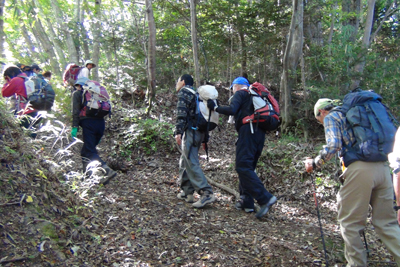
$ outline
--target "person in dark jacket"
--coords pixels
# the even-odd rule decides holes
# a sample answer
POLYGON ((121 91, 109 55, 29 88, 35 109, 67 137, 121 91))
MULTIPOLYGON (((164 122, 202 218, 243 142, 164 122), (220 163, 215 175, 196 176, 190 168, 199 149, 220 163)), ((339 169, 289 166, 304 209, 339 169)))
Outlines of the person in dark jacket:
POLYGON ((87 168, 90 162, 97 161, 101 163, 101 168, 105 170, 105 175, 99 182, 105 185, 118 174, 108 166, 101 158, 98 154, 96 147, 104 134, 105 126, 105 122, 104 118, 98 118, 86 117, 81 112, 84 106, 84 102, 83 87, 89 79, 85 78, 81 78, 76 81, 75 88, 77 90, 72 93, 72 115, 73 119, 72 126, 71 137, 76 138, 79 126, 82 126, 83 146, 81 150, 82 163, 84 172, 89 171, 87 168))
MULTIPOLYGON (((33 128, 39 125, 41 120, 38 116, 38 110, 32 108, 31 106, 27 105, 27 94, 25 85, 25 81, 28 77, 16 66, 10 66, 3 71, 3 76, 6 82, 3 86, 2 91, 2 97, 8 97, 13 106, 12 109, 15 115, 19 118, 21 118, 21 126, 27 129, 33 128)), ((36 138, 36 133, 31 133, 31 138, 36 138)))
MULTIPOLYGON (((243 77, 237 77, 232 83, 233 95, 229 106, 218 106, 212 101, 207 101, 208 109, 217 111, 222 114, 229 115, 234 115, 235 121, 235 127, 239 135, 236 147, 236 170, 239 176, 239 189, 241 198, 235 206, 238 209, 242 209, 248 212, 254 212, 254 198, 260 206, 260 210, 255 214, 258 219, 267 214, 271 206, 277 202, 277 198, 267 191, 263 184, 255 172, 257 162, 262 152, 265 140, 265 131, 260 128, 256 129, 256 123, 253 123, 254 133, 251 132, 251 128, 249 123, 245 124, 241 123, 243 118, 254 113, 254 109, 248 89, 250 85, 247 79, 243 77)), ((271 123, 279 123, 276 119, 271 117, 271 123)))
POLYGON ((191 122, 190 118, 193 117, 195 105, 191 105, 195 100, 195 92, 193 89, 193 80, 192 76, 188 74, 184 74, 179 79, 176 85, 176 88, 178 95, 176 126, 174 134, 177 144, 182 147, 182 152, 179 164, 179 172, 180 186, 182 190, 177 196, 180 199, 182 199, 189 203, 193 203, 192 207, 201 208, 215 201, 216 199, 213 193, 212 187, 208 183, 206 178, 201 168, 199 161, 198 152, 203 140, 205 137, 205 133, 197 130, 195 132, 191 127, 191 122), (195 204, 193 194, 196 191, 201 197, 195 204))

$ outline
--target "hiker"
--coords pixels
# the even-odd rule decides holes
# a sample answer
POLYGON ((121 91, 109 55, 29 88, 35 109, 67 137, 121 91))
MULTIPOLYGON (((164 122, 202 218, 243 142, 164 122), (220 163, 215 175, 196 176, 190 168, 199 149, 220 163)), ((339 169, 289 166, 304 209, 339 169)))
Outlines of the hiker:
MULTIPOLYGON (((233 115, 235 120, 235 127, 239 135, 236 145, 236 171, 239 176, 239 192, 241 196, 240 200, 236 203, 235 208, 249 212, 254 212, 254 198, 260 206, 260 210, 255 214, 258 219, 267 214, 271 206, 277 202, 277 198, 267 191, 262 182, 255 172, 256 165, 264 146, 266 131, 260 128, 252 133, 252 128, 256 129, 256 123, 249 123, 243 124, 242 119, 246 116, 253 114, 254 110, 251 97, 248 91, 250 85, 247 79, 243 77, 237 77, 232 83, 233 95, 229 106, 217 106, 214 102, 210 101, 207 103, 210 110, 214 110, 222 114, 229 115, 233 115)), ((278 123, 278 122, 271 119, 271 123, 278 123)))
MULTIPOLYGON (((338 220, 340 224, 341 233, 345 243, 345 257, 349 266, 367 266, 367 258, 363 243, 359 234, 364 230, 369 210, 369 205, 372 205, 372 222, 378 235, 394 258, 396 262, 400 267, 400 229, 396 220, 396 215, 393 209, 393 189, 389 167, 384 158, 380 161, 361 161, 356 150, 358 146, 355 136, 355 131, 348 122, 348 118, 338 108, 334 108, 334 100, 323 98, 317 101, 314 107, 315 118, 325 127, 325 136, 327 143, 315 159, 308 158, 305 162, 306 171, 311 172, 315 169, 321 168, 324 163, 328 161, 340 150, 345 168, 343 175, 344 182, 337 195, 338 207, 338 220)), ((372 152, 374 144, 367 148, 372 152)))
POLYGON ((50 81, 52 77, 52 73, 49 71, 44 71, 42 74, 44 79, 48 82, 50 82, 50 81))
POLYGON ((84 65, 86 66, 82 68, 79 73, 77 77, 77 79, 82 78, 84 77, 89 79, 90 71, 91 69, 96 67, 96 65, 92 62, 94 61, 88 60, 87 59, 84 65))
POLYGON ((22 72, 25 73, 27 77, 31 77, 35 75, 35 73, 33 71, 31 66, 23 65, 22 64, 23 68, 22 66, 22 72))
POLYGON ((43 77, 41 73, 39 72, 43 70, 36 64, 34 64, 31 66, 32 72, 33 70, 33 75, 35 75, 41 77, 43 80, 43 77))
MULTIPOLYGON (((22 73, 21 69, 16 66, 10 66, 4 70, 3 75, 6 82, 3 86, 2 91, 2 97, 8 97, 13 106, 12 109, 14 114, 21 119, 20 125, 25 128, 29 129, 31 125, 33 127, 39 125, 41 119, 37 119, 38 111, 31 107, 27 106, 27 94, 25 86, 25 82, 26 74, 22 73)), ((36 138, 36 133, 31 133, 31 138, 36 138)))
POLYGON ((397 213, 397 218, 399 225, 400 223, 400 171, 400 127, 399 127, 396 134, 395 141, 393 149, 393 152, 388 155, 389 163, 390 161, 390 166, 393 170, 393 180, 394 190, 396 198, 396 204, 395 209, 397 213))
POLYGON ((86 96, 83 95, 83 87, 89 82, 93 82, 86 78, 81 78, 76 81, 75 87, 76 89, 72 95, 72 113, 73 119, 72 124, 71 137, 76 139, 79 126, 82 126, 83 145, 81 150, 81 154, 83 167, 85 173, 90 162, 95 161, 99 161, 102 169, 106 172, 104 176, 99 182, 105 185, 118 174, 108 166, 99 156, 96 148, 104 134, 105 126, 105 122, 104 118, 92 117, 87 116, 85 101, 87 101, 86 96))
POLYGON ((216 200, 211 187, 208 183, 206 178, 200 166, 198 153, 200 146, 204 140, 205 136, 205 132, 195 131, 191 128, 193 122, 188 118, 192 117, 195 111, 195 105, 191 105, 195 101, 195 95, 189 90, 193 90, 193 80, 192 76, 188 74, 184 74, 179 79, 176 85, 176 89, 178 93, 177 114, 174 136, 177 143, 181 147, 182 151, 179 164, 179 170, 180 188, 183 190, 176 196, 180 199, 182 199, 189 203, 193 203, 192 206, 196 208, 201 208, 208 204, 212 203, 216 200), (195 203, 193 194, 195 191, 200 195, 200 199, 195 203), (193 106, 192 110, 189 109, 193 106))

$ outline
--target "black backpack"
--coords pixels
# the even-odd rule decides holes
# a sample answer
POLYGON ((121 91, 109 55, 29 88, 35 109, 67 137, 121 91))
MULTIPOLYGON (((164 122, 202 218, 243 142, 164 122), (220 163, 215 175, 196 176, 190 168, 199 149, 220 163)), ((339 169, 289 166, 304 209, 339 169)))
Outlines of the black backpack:
POLYGON ((397 122, 386 106, 381 102, 383 97, 371 91, 358 91, 347 94, 344 98, 342 106, 334 108, 332 111, 337 111, 341 112, 346 116, 347 124, 347 128, 353 130, 356 141, 352 144, 343 147, 342 154, 344 158, 345 167, 349 165, 353 162, 358 160, 362 161, 371 162, 388 161, 387 155, 393 150, 396 129, 394 123, 397 122))
POLYGON ((45 80, 38 76, 34 76, 27 78, 23 76, 19 76, 25 79, 25 84, 26 92, 28 97, 25 101, 29 102, 32 107, 37 110, 45 110, 47 111, 51 109, 54 103, 55 97, 55 93, 51 85, 45 81, 45 80))

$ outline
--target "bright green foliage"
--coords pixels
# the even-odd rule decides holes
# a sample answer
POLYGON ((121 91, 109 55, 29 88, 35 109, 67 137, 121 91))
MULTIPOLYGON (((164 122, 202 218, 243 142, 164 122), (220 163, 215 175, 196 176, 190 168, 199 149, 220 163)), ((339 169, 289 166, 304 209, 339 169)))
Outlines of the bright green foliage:
POLYGON ((150 154, 161 150, 170 151, 174 150, 174 146, 173 131, 174 125, 154 119, 148 118, 149 119, 134 118, 129 121, 133 122, 132 126, 127 130, 121 134, 123 139, 122 144, 120 149, 122 154, 127 157, 131 155, 136 149, 143 150, 146 154, 150 154))

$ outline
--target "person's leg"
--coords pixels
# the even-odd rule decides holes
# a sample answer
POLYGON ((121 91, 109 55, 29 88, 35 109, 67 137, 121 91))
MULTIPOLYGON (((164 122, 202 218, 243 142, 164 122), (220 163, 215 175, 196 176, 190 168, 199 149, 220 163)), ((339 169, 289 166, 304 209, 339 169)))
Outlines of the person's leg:
MULTIPOLYGON (((195 136, 195 140, 193 140, 193 130, 189 129, 186 130, 182 140, 183 144, 182 149, 182 162, 186 168, 185 171, 187 176, 190 181, 191 186, 201 195, 201 191, 207 191, 211 193, 213 192, 212 187, 209 185, 200 165, 198 152, 201 145, 201 142, 205 134, 196 131, 195 136)), ((192 190, 189 186, 186 190, 192 190)))
MULTIPOLYGON (((254 170, 254 159, 259 149, 259 144, 264 144, 263 142, 265 139, 265 134, 259 130, 252 134, 250 130, 250 126, 247 124, 242 126, 239 130, 239 137, 236 148, 236 170, 239 176, 240 184, 242 188, 245 195, 249 195, 253 198, 256 199, 260 206, 266 203, 274 196, 266 190, 263 184, 259 178, 256 174, 254 170)), ((246 203, 251 204, 250 201, 246 203)))
POLYGON ((104 132, 104 120, 89 119, 85 119, 80 121, 80 125, 82 128, 83 142, 84 142, 81 150, 81 154, 82 158, 86 158, 90 161, 98 160, 101 164, 101 165, 105 164, 98 154, 96 147, 100 140, 100 139, 104 132))
POLYGON ((345 244, 345 257, 348 262, 348 266, 367 266, 367 261, 366 252, 360 236, 360 231, 364 230, 368 213, 369 206, 372 189, 374 185, 373 171, 367 162, 356 161, 348 167, 344 175, 345 180, 337 195, 338 209, 338 220, 340 224, 341 233, 345 244))
POLYGON ((400 229, 397 220, 396 213, 393 208, 393 185, 391 180, 390 171, 387 163, 380 162, 375 164, 374 162, 375 168, 373 168, 375 180, 375 187, 372 192, 371 198, 372 214, 372 223, 375 227, 377 233, 389 251, 393 256, 399 267, 400 265, 400 229))

